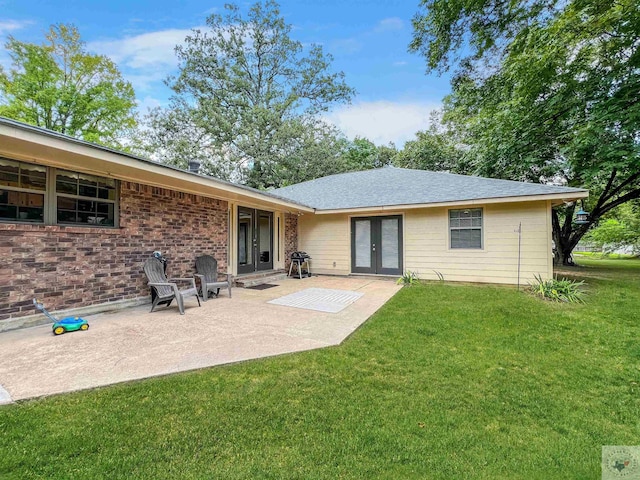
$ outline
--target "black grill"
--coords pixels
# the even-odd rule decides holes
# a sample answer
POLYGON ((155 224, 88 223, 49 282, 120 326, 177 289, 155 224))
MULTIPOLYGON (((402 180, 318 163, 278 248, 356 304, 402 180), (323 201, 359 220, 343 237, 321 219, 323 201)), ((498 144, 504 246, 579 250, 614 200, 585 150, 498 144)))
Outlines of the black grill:
POLYGON ((294 260, 300 260, 304 261, 308 259, 311 259, 310 255, 305 252, 301 251, 296 251, 291 254, 291 259, 294 260))
POLYGON ((295 278, 311 277, 310 265, 310 261, 311 257, 306 252, 300 251, 296 251, 291 254, 291 264, 289 270, 289 276, 291 276, 295 264, 296 270, 295 278), (306 269, 302 267, 306 267, 306 269))

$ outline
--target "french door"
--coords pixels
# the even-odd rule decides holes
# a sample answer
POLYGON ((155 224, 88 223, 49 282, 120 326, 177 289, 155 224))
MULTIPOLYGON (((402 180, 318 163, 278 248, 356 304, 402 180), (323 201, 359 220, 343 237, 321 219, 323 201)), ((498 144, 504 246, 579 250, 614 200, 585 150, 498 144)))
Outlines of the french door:
POLYGON ((239 207, 238 212, 237 234, 238 238, 238 261, 237 270, 239 274, 273 269, 273 213, 265 211, 239 207))
POLYGON ((403 269, 402 260, 402 216, 383 216, 379 217, 355 217, 351 219, 351 273, 361 273, 395 275, 402 274, 403 269))

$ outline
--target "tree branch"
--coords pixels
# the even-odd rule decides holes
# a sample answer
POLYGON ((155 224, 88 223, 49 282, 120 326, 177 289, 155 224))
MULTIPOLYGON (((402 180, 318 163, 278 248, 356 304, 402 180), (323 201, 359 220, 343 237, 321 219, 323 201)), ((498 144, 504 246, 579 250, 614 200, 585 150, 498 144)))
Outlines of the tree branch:
POLYGON ((640 188, 632 191, 620 197, 614 201, 609 204, 602 207, 600 216, 618 206, 631 200, 635 199, 640 198, 640 188))

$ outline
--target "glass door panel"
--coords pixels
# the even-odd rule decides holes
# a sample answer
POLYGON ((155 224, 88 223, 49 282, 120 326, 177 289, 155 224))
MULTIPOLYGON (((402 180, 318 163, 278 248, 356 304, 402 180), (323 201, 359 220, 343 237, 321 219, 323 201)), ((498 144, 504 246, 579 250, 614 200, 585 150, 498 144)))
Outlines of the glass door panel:
POLYGON ((399 221, 397 218, 381 219, 381 232, 380 247, 381 265, 382 269, 388 269, 397 270, 399 267, 399 221))
POLYGON ((239 208, 238 211, 238 273, 249 273, 255 271, 254 252, 254 210, 239 208))
POLYGON ((268 270, 273 268, 272 241, 272 232, 273 214, 269 212, 263 212, 261 210, 258 214, 258 236, 257 252, 258 258, 258 270, 268 270))
POLYGON ((250 273, 261 270, 268 270, 273 269, 273 213, 269 212, 240 207, 238 209, 238 221, 237 228, 238 248, 237 252, 238 264, 237 268, 239 274, 250 273))
POLYGON ((371 222, 368 220, 359 220, 355 222, 355 266, 358 268, 370 269, 372 265, 371 244, 371 222))

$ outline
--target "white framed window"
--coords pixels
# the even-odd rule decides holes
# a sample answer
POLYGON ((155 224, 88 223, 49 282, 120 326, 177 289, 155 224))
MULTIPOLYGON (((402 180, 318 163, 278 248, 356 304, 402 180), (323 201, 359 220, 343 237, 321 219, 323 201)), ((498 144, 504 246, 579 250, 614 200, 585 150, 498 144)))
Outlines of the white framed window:
POLYGON ((115 227, 118 222, 118 182, 114 179, 58 169, 0 157, 0 222, 37 223, 51 225, 80 225, 104 227, 115 227))
POLYGON ((472 209, 463 209, 449 210, 450 249, 483 249, 483 212, 482 208, 474 208, 472 209))

